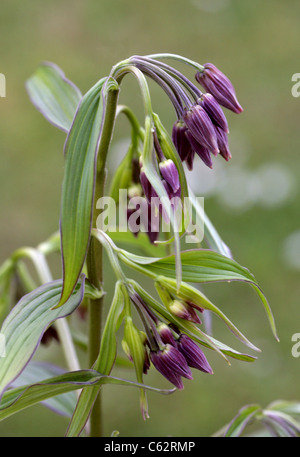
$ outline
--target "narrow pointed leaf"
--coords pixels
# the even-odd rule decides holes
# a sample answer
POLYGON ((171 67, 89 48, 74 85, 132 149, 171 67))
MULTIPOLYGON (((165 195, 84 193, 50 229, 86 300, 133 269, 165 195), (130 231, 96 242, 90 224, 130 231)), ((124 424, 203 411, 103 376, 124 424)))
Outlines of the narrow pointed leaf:
POLYGON ((58 304, 62 288, 62 280, 57 280, 41 286, 23 297, 14 307, 3 323, 0 333, 4 336, 6 355, 5 357, 0 358, 0 395, 15 379, 23 370, 34 354, 46 329, 57 319, 67 316, 77 308, 83 299, 85 282, 83 279, 78 285, 70 298, 62 308, 53 309, 58 304))
MULTIPOLYGON (((99 354, 93 368, 106 375, 109 375, 113 367, 115 361, 117 350, 116 332, 120 323, 119 319, 123 309, 124 303, 124 297, 122 291, 122 284, 118 281, 115 287, 115 291, 111 306, 107 317, 102 335, 99 354)), ((87 421, 94 403, 99 391, 99 386, 95 385, 89 389, 84 389, 81 393, 69 425, 68 432, 70 435, 77 434, 83 429, 87 421)))
MULTIPOLYGON (((31 361, 17 379, 16 378, 11 387, 16 388, 28 385, 32 385, 53 377, 64 374, 65 370, 49 363, 31 361)), ((43 405, 58 414, 67 417, 71 417, 75 408, 77 399, 75 392, 69 392, 56 396, 55 396, 43 401, 43 405)))
POLYGON ((255 416, 256 414, 261 413, 261 409, 259 405, 248 405, 240 410, 238 414, 231 422, 228 426, 223 436, 228 437, 236 437, 240 436, 244 429, 255 416))
POLYGON ((179 320, 179 318, 169 312, 163 304, 156 300, 137 283, 133 280, 128 281, 143 299, 147 303, 167 322, 172 323, 179 328, 198 343, 206 347, 220 352, 226 356, 243 361, 253 362, 256 358, 247 354, 242 353, 234 349, 210 336, 204 334, 194 323, 185 320, 179 320))
POLYGON ((165 395, 173 393, 175 389, 162 389, 140 384, 136 382, 110 376, 103 375, 94 370, 81 370, 73 372, 69 372, 34 384, 13 389, 6 391, 1 400, 0 407, 0 421, 12 415, 33 405, 41 402, 53 397, 85 387, 89 387, 97 384, 99 386, 106 384, 111 384, 143 388, 165 395))
MULTIPOLYGON (((66 162, 62 193, 61 210, 61 220, 60 224, 63 264, 63 289, 60 306, 68 299, 73 290, 81 272, 87 254, 92 222, 94 199, 97 157, 105 113, 105 94, 102 90, 106 77, 97 83, 82 99, 66 141, 65 148, 66 162)), ((109 90, 117 90, 116 85, 108 85, 109 90)))
POLYGON ((63 131, 68 132, 70 128, 78 105, 82 97, 80 90, 69 80, 65 76, 62 70, 55 64, 46 62, 38 67, 34 74, 26 81, 26 86, 30 99, 35 106, 49 122, 63 131))
MULTIPOLYGON (((201 283, 241 281, 251 285, 259 296, 265 309, 274 336, 278 340, 275 322, 270 306, 265 296, 259 286, 255 278, 247 268, 241 266, 234 260, 226 256, 210 250, 200 249, 181 251, 182 280, 188 282, 201 283)), ((139 256, 118 248, 118 254, 120 259, 133 268, 153 278, 154 279, 161 275, 172 279, 176 279, 176 260, 174 255, 162 258, 139 256)))

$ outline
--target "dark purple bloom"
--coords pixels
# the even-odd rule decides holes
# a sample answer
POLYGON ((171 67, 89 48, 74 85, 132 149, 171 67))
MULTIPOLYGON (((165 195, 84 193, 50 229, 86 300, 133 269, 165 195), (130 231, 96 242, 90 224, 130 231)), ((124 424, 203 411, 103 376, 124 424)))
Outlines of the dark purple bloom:
POLYGON ((192 379, 192 374, 190 368, 189 368, 185 358, 176 348, 169 344, 167 344, 163 350, 158 350, 157 352, 151 351, 150 356, 152 362, 156 369, 167 379, 179 389, 182 390, 184 386, 180 377, 184 377, 188 379, 192 379))
POLYGON ((176 121, 173 126, 172 133, 172 139, 180 158, 183 161, 187 160, 189 155, 193 152, 192 149, 191 145, 186 135, 187 128, 183 121, 176 121))
POLYGON ((208 93, 212 94, 219 103, 221 105, 228 109, 229 109, 236 113, 240 113, 244 110, 239 103, 236 96, 235 90, 231 82, 224 73, 223 73, 216 67, 210 63, 206 63, 202 72, 197 72, 195 76, 198 83, 201 84, 208 93))
POLYGON ((167 324, 161 323, 158 327, 158 329, 157 329, 162 340, 164 344, 170 344, 173 346, 177 345, 176 344, 173 334, 170 328, 167 324))
POLYGON ((229 133, 229 130, 227 120, 224 114, 222 109, 217 101, 214 97, 214 96, 209 93, 205 94, 203 94, 199 100, 198 103, 207 113, 211 119, 213 123, 222 129, 227 133, 229 133))
POLYGON ((177 194, 178 190, 180 190, 180 183, 178 171, 174 163, 171 159, 167 159, 159 163, 159 169, 162 176, 166 182, 170 187, 174 195, 177 194))
POLYGON ((216 131, 220 153, 225 160, 228 161, 232 157, 230 152, 228 142, 228 138, 226 132, 220 128, 218 127, 216 127, 216 131))
POLYGON ((209 116, 205 110, 199 105, 195 103, 189 110, 184 113, 183 119, 188 129, 192 135, 197 141, 199 143, 211 152, 216 155, 218 154, 219 150, 216 137, 215 128, 209 116))
POLYGON ((143 168, 144 167, 141 167, 140 172, 140 180, 145 196, 149 203, 150 201, 151 203, 151 198, 153 195, 153 189, 151 184, 147 177, 143 168))
POLYGON ((193 308, 188 303, 177 300, 175 300, 169 305, 170 307, 170 311, 175 315, 183 319, 196 323, 200 324, 201 322, 198 316, 193 308))
MULTIPOLYGON (((210 168, 214 167, 213 166, 213 163, 211 157, 210 152, 206 147, 199 143, 189 130, 187 130, 186 135, 193 149, 193 156, 189 156, 192 161, 196 152, 202 161, 210 168)), ((192 162, 190 162, 190 167, 189 169, 191 170, 193 166, 192 162)))
POLYGON ((212 374, 213 372, 203 352, 195 342, 185 334, 182 334, 177 342, 177 346, 178 350, 182 353, 186 360, 188 365, 193 368, 200 370, 206 373, 212 374))

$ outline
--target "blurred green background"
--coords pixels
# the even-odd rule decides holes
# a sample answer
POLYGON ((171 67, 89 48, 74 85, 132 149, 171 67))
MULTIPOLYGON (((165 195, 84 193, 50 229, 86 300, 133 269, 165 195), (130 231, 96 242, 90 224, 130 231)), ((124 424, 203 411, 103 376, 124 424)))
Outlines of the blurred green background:
MULTIPOLYGON (((205 292, 262 351, 255 363, 249 364, 232 360, 230 368, 218 355, 206 352, 215 374, 210 376, 195 372, 193 382, 186 382, 184 391, 166 397, 149 393, 150 419, 143 423, 139 410, 138 392, 132 388, 105 387, 103 391, 105 418, 104 432, 107 437, 115 429, 123 436, 209 436, 230 420, 244 404, 259 403, 263 406, 276 399, 300 400, 299 384, 300 360, 291 356, 292 334, 300 332, 299 305, 300 247, 299 192, 300 99, 292 97, 292 74, 300 72, 299 31, 300 3, 296 1, 266 0, 155 0, 144 2, 135 0, 37 1, 2 0, 0 20, 0 72, 6 75, 6 98, 0 98, 0 144, 1 156, 0 179, 0 263, 17 247, 37 244, 58 229, 61 186, 64 164, 62 152, 65 136, 49 124, 32 106, 25 91, 25 82, 42 60, 55 62, 84 93, 117 62, 131 55, 164 52, 181 54, 200 63, 212 62, 228 75, 234 84, 245 113, 239 116, 226 112, 231 131, 229 139, 233 158, 229 164, 218 157, 213 170, 207 170, 198 162, 190 178, 196 192, 205 197, 206 211, 239 262, 253 272, 269 300, 277 322, 280 344, 274 340, 263 309, 258 298, 249 286, 238 284, 206 285, 205 292)), ((63 436, 68 421, 39 405, 0 423, 0 436, 63 436)), ((175 119, 173 110, 160 89, 153 88, 153 105, 169 129, 175 119)), ((121 99, 142 114, 141 102, 135 83, 127 82, 121 92, 121 99)), ((120 154, 129 134, 126 123, 119 122, 112 147, 112 154, 120 154)), ((213 320, 216 338, 242 351, 247 348, 235 342, 226 328, 213 320)), ((41 350, 38 357, 43 360, 59 361, 59 347, 54 342, 49 348, 41 350)), ((165 387, 169 384, 152 370, 145 380, 152 385, 165 387)), ((131 377, 132 373, 124 371, 123 377, 131 377)))

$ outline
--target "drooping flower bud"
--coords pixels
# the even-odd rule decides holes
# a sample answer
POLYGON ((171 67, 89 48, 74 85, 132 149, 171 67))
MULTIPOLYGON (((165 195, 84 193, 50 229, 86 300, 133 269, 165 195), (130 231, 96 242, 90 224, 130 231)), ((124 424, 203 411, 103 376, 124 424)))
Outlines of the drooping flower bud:
POLYGON ((172 140, 175 146, 181 160, 183 161, 188 160, 188 156, 192 153, 192 150, 191 145, 186 135, 187 128, 183 121, 176 121, 173 126, 172 131, 172 140))
MULTIPOLYGON (((195 153, 197 153, 197 154, 204 163, 206 165, 210 168, 212 168, 213 164, 209 150, 197 141, 194 137, 189 130, 187 130, 186 135, 193 149, 193 157, 191 154, 189 159, 193 161, 195 153)), ((193 162, 190 162, 190 171, 193 167, 193 162)))
POLYGON ((153 195, 153 191, 152 186, 150 182, 147 177, 143 167, 141 167, 140 172, 140 179, 141 185, 143 189, 145 196, 149 203, 150 201, 151 203, 151 198, 153 195))
POLYGON ((171 159, 167 159, 159 163, 159 169, 162 176, 167 183, 170 187, 174 195, 177 194, 178 190, 180 190, 180 183, 178 171, 174 163, 171 159))
POLYGON ((170 344, 173 346, 177 345, 170 327, 166 324, 162 323, 160 323, 157 329, 162 340, 164 344, 170 344))
POLYGON ((222 129, 227 133, 229 133, 228 123, 225 115, 224 114, 222 109, 217 101, 214 97, 214 96, 209 93, 205 93, 207 94, 202 94, 202 95, 198 102, 201 107, 205 110, 211 119, 213 123, 222 129))
POLYGON ((228 161, 232 157, 229 149, 228 140, 227 134, 223 130, 218 127, 216 127, 216 131, 220 153, 225 160, 228 161))
POLYGON ((181 318, 195 323, 199 323, 200 324, 201 322, 195 311, 191 306, 184 302, 179 300, 173 300, 169 305, 169 311, 173 314, 181 318))
POLYGON ((216 155, 218 154, 219 150, 216 137, 215 128, 209 116, 205 110, 199 105, 195 104, 187 111, 183 114, 183 119, 188 129, 192 135, 197 141, 199 143, 211 152, 216 155))
POLYGON ((236 96, 235 90, 231 82, 224 73, 221 72, 217 67, 210 63, 206 63, 204 66, 204 71, 196 73, 195 77, 198 83, 201 84, 208 93, 212 94, 219 103, 219 104, 232 111, 236 113, 240 113, 244 110, 239 103, 236 96))
POLYGON ((160 373, 180 390, 184 388, 181 377, 184 377, 188 379, 192 379, 192 374, 190 369, 187 364, 186 360, 182 354, 176 348, 169 344, 167 344, 163 350, 153 351, 150 352, 150 358, 154 366, 160 373))
POLYGON ((186 360, 188 365, 193 368, 195 368, 203 372, 211 374, 213 373, 212 369, 209 364, 203 352, 197 344, 190 338, 186 334, 181 334, 177 342, 177 346, 178 350, 182 353, 186 360))

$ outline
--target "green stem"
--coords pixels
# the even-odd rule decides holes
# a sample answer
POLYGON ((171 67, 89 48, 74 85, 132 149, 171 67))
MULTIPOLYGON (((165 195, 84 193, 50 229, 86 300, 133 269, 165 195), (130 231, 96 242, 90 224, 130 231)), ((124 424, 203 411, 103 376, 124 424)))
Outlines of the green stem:
POLYGON ((197 70, 199 71, 203 71, 204 69, 203 65, 200 64, 194 61, 180 55, 168 53, 159 53, 157 54, 153 54, 145 56, 152 59, 171 59, 179 61, 191 66, 197 70))
MULTIPOLYGON (((104 196, 104 191, 106 170, 105 167, 107 154, 112 136, 114 126, 118 96, 119 92, 114 85, 113 90, 108 90, 107 95, 104 120, 98 154, 96 174, 95 193, 92 227, 96 227, 96 204, 98 199, 104 196)), ((100 346, 102 318, 103 298, 92 300, 89 301, 89 351, 88 355, 89 361, 89 366, 92 367, 98 356, 100 346)), ((91 237, 87 258, 87 264, 88 278, 95 287, 99 288, 103 282, 103 250, 102 246, 95 238, 91 237)), ((90 436, 102 436, 101 397, 99 393, 95 401, 93 409, 90 418, 90 436)))

